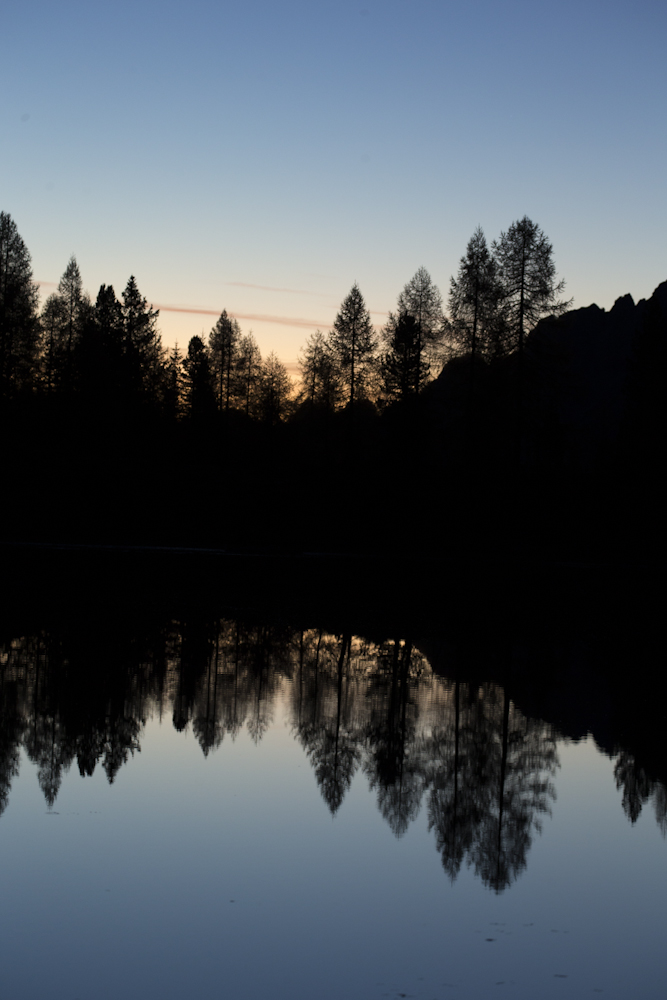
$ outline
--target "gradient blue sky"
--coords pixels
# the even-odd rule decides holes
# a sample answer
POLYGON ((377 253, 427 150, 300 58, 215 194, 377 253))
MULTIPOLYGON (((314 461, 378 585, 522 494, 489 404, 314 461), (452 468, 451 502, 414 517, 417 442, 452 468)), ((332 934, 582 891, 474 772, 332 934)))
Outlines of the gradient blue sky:
POLYGON ((326 2, 169 3, 25 0, 5 6, 2 18, 0 208, 11 213, 32 254, 34 275, 43 282, 57 282, 73 252, 92 296, 103 281, 121 291, 132 272, 150 302, 204 312, 161 311, 161 328, 166 342, 209 331, 222 307, 238 316, 243 330, 253 329, 261 348, 293 362, 310 329, 329 326, 342 299, 356 279, 378 324, 416 268, 425 266, 444 295, 474 227, 481 225, 490 241, 525 213, 540 225, 554 244, 556 264, 577 307, 595 302, 608 308, 621 293, 645 298, 667 275, 667 57, 667 4, 663 1, 548 3, 481 0, 369 0, 326 2))

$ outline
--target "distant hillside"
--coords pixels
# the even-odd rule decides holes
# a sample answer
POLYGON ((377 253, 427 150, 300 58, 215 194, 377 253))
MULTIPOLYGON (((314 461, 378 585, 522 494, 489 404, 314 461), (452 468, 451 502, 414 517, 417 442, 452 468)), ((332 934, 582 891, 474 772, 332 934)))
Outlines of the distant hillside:
POLYGON ((485 442, 484 462, 490 469, 495 461, 505 465, 515 457, 517 436, 521 437, 522 461, 555 470, 576 466, 587 470, 609 461, 623 440, 626 451, 664 446, 664 385, 667 380, 667 281, 657 288, 650 299, 635 304, 630 294, 619 298, 609 312, 595 305, 541 320, 526 339, 523 370, 517 352, 488 361, 478 360, 472 373, 470 355, 452 358, 425 393, 434 420, 442 429, 447 448, 469 448, 471 428, 476 428, 478 456, 481 442, 485 442))
POLYGON ((556 407, 560 423, 581 458, 585 460, 600 448, 616 440, 628 409, 634 375, 640 376, 642 365, 659 365, 659 356, 647 357, 641 342, 649 327, 656 333, 655 326, 662 327, 662 337, 667 341, 667 281, 659 285, 650 298, 635 304, 630 294, 618 298, 609 313, 595 305, 570 311, 559 318, 548 318, 541 321, 527 338, 527 357, 530 363, 531 381, 544 402, 548 399, 556 407))

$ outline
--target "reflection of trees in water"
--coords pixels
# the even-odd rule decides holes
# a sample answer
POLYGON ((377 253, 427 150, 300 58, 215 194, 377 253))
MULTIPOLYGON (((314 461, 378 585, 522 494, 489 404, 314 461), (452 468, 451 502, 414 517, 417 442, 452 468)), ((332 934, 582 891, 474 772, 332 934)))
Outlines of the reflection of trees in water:
POLYGON ((500 891, 513 882, 526 865, 527 853, 531 845, 533 830, 541 831, 541 814, 550 814, 550 803, 556 796, 551 779, 558 765, 555 736, 549 727, 538 721, 528 719, 512 705, 507 694, 498 690, 502 703, 502 723, 498 718, 499 708, 491 722, 495 723, 487 769, 488 805, 470 856, 476 871, 488 886, 500 891))
POLYGON ((245 626, 239 622, 220 619, 210 623, 200 623, 197 630, 198 640, 196 644, 187 638, 192 626, 183 626, 175 637, 170 667, 174 709, 174 725, 181 731, 192 722, 193 731, 205 755, 220 746, 226 734, 234 738, 244 724, 257 744, 272 723, 275 695, 281 677, 290 671, 290 657, 291 633, 265 625, 245 626))
POLYGON ((216 630, 214 653, 208 656, 205 672, 205 679, 204 688, 199 695, 193 717, 193 732, 199 743, 205 756, 213 749, 219 748, 225 734, 224 724, 219 716, 218 689, 223 653, 221 647, 221 627, 216 630))
POLYGON ((291 705, 294 730, 307 753, 323 796, 333 814, 337 811, 360 765, 378 795, 379 809, 396 834, 401 835, 418 813, 423 784, 421 769, 417 766, 415 721, 418 713, 413 701, 418 677, 428 670, 429 680, 421 685, 424 707, 428 705, 426 690, 430 691, 430 671, 423 657, 409 644, 395 643, 375 644, 350 635, 335 637, 312 631, 301 633, 296 648, 298 662, 291 688, 291 705))
POLYGON ((642 767, 638 765, 634 757, 626 751, 621 751, 618 755, 614 769, 614 774, 617 788, 622 790, 622 803, 625 814, 633 824, 637 821, 644 805, 651 799, 653 805, 655 816, 663 837, 667 836, 667 790, 663 783, 652 780, 642 767))
POLYGON ((4 650, 0 650, 0 816, 7 806, 12 782, 19 772, 20 746, 23 741, 27 720, 26 713, 22 711, 21 694, 26 672, 29 668, 28 663, 22 654, 26 651, 14 643, 4 650))
POLYGON ((36 717, 26 744, 26 750, 31 761, 38 766, 38 782, 49 808, 53 807, 61 785, 63 773, 68 771, 73 758, 72 747, 68 745, 67 734, 54 715, 46 715, 36 717))
POLYGON ((307 638, 301 633, 299 644, 299 664, 296 682, 292 686, 292 708, 296 715, 296 731, 314 770, 317 783, 332 814, 338 810, 357 770, 361 758, 360 735, 356 725, 357 699, 357 671, 352 662, 352 637, 344 633, 335 644, 329 636, 323 645, 320 632, 307 638), (304 687, 310 696, 308 709, 304 709, 304 687))
POLYGON ((38 782, 49 808, 53 807, 62 781, 63 773, 67 772, 75 755, 75 739, 70 737, 55 706, 60 694, 60 676, 65 663, 58 645, 50 646, 47 638, 38 637, 34 646, 29 639, 18 653, 20 647, 15 649, 21 660, 26 657, 25 666, 32 661, 35 668, 22 675, 28 683, 23 695, 32 710, 27 721, 24 746, 30 760, 37 765, 38 782), (52 662, 56 669, 51 671, 52 662))
POLYGON ((276 693, 281 678, 285 673, 289 674, 291 668, 289 652, 292 637, 287 631, 261 624, 245 631, 242 638, 241 650, 242 662, 245 666, 246 727, 254 742, 258 743, 271 724, 273 717, 273 707, 276 693))
POLYGON ((395 641, 389 650, 381 651, 378 661, 379 669, 373 678, 370 700, 371 708, 366 730, 368 749, 364 769, 371 787, 377 790, 379 809, 395 835, 400 838, 419 813, 426 777, 422 742, 418 737, 418 704, 414 694, 418 683, 411 674, 413 648, 411 642, 401 643, 395 641))
POLYGON ((656 781, 653 796, 653 802, 657 822, 663 837, 667 837, 667 790, 664 784, 656 781))
MULTIPOLYGON (((554 796, 551 779, 557 766, 555 735, 549 725, 524 717, 499 685, 476 685, 434 677, 425 658, 411 641, 373 642, 352 636, 222 619, 192 620, 159 627, 139 640, 117 633, 60 637, 46 634, 18 639, 0 648, 0 812, 5 808, 22 744, 37 767, 38 780, 49 806, 54 805, 64 774, 76 759, 81 775, 92 775, 100 763, 110 782, 139 746, 143 726, 150 715, 170 718, 179 731, 191 727, 205 757, 244 728, 259 743, 271 722, 278 694, 287 698, 294 733, 306 752, 327 807, 336 814, 356 774, 364 774, 377 797, 378 809, 396 836, 401 837, 417 817, 425 796, 429 821, 445 871, 453 881, 465 863, 496 892, 511 884, 525 867, 532 837, 554 796)), ((614 770, 626 813, 633 822, 650 798, 663 833, 667 827, 667 798, 663 784, 651 781, 628 753, 620 753, 614 770)))
POLYGON ((465 684, 463 694, 458 680, 454 685, 453 702, 453 720, 451 708, 446 719, 436 726, 430 737, 427 756, 428 760, 429 788, 428 809, 429 829, 435 830, 438 849, 442 857, 443 866, 452 881, 457 877, 463 861, 470 851, 483 815, 483 801, 477 787, 485 774, 485 749, 480 738, 482 734, 475 717, 483 712, 481 701, 465 684))
POLYGON ((14 778, 18 776, 20 755, 19 748, 23 734, 23 721, 16 710, 15 698, 8 692, 1 691, 0 696, 2 703, 0 709, 0 816, 3 813, 8 803, 11 784, 14 778))
MULTIPOLYGON (((4 742, 13 725, 29 758, 37 767, 38 781, 49 807, 54 805, 65 773, 76 759, 81 775, 92 775, 98 762, 102 763, 109 782, 113 781, 120 767, 139 746, 139 736, 144 720, 144 696, 140 664, 130 676, 108 674, 104 665, 94 663, 96 650, 87 649, 87 656, 81 661, 79 649, 71 657, 64 655, 61 643, 48 636, 16 640, 0 654, 0 715, 11 715, 2 729, 4 742)), ((17 772, 9 766, 1 769, 10 779, 17 772)))
POLYGON ((534 829, 540 831, 540 815, 549 812, 555 792, 551 779, 558 765, 555 734, 542 722, 527 719, 512 703, 503 688, 490 684, 473 689, 456 681, 453 685, 453 709, 446 723, 435 730, 427 753, 431 775, 428 807, 430 828, 434 829, 444 869, 454 880, 465 860, 490 888, 500 891, 513 882, 525 867, 534 829))

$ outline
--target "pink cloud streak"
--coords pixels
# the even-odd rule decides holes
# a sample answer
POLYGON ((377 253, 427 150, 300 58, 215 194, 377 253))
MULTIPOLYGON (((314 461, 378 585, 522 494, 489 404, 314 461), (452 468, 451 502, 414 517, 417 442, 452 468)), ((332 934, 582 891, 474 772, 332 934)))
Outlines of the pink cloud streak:
MULTIPOLYGON (((257 313, 242 313, 234 312, 229 314, 239 320, 288 326, 309 329, 328 329, 333 324, 329 321, 315 320, 300 317, 288 317, 257 313)), ((222 310, 152 303, 150 307, 165 312, 219 317, 222 310)), ((297 294, 308 294, 318 295, 322 293, 305 293, 290 289, 281 289, 238 282, 229 282, 225 284, 241 287, 264 290, 291 292, 297 294)), ((39 280, 35 282, 41 287, 57 287, 57 283, 39 280)), ((372 315, 387 316, 386 312, 374 310, 368 310, 372 315)))
POLYGON ((314 296, 324 298, 330 298, 329 294, 310 291, 301 289, 297 289, 269 286, 265 286, 257 284, 242 282, 231 282, 223 282, 226 286, 268 291, 275 292, 314 296))
MULTIPOLYGON (((277 324, 295 327, 311 328, 326 327, 331 325, 325 322, 312 320, 300 317, 288 317, 263 314, 231 312, 229 315, 239 320, 277 324)), ((220 316, 222 310, 215 310, 154 304, 153 307, 165 312, 169 312, 200 315, 220 316)))

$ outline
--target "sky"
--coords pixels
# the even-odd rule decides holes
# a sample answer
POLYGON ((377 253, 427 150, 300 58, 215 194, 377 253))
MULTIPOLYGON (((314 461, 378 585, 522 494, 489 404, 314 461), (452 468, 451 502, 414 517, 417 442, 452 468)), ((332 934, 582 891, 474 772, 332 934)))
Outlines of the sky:
POLYGON ((10 213, 32 256, 33 272, 45 295, 53 290, 73 253, 92 298, 103 282, 121 292, 131 273, 150 303, 160 308, 160 326, 166 344, 208 333, 223 308, 237 317, 244 333, 252 330, 265 356, 271 349, 292 366, 311 331, 328 328, 355 280, 377 325, 381 325, 407 280, 423 265, 445 297, 474 228, 481 224, 489 242, 526 214, 539 225, 553 244, 556 267, 576 308, 595 302, 606 309, 628 291, 638 301, 667 279, 667 5, 664 0, 527 2, 523 0, 305 0, 223 2, 22 0, 2 10, 0 209, 10 213))

